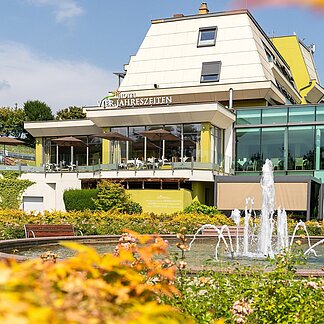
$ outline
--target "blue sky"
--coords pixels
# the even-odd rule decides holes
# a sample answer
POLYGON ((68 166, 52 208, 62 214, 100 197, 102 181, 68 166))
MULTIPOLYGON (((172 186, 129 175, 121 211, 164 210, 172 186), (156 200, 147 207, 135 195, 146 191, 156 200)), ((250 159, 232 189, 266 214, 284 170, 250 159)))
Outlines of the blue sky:
MULTIPOLYGON (((121 0, 117 1, 107 0, 0 0, 0 106, 22 106, 26 100, 41 100, 49 104, 54 111, 73 105, 93 105, 109 91, 117 88, 117 79, 112 73, 122 70, 123 64, 128 62, 129 56, 136 53, 150 25, 151 19, 170 17, 177 12, 189 15, 197 13, 201 0, 121 0)), ((278 36, 296 33, 307 44, 316 44, 315 60, 319 76, 324 84, 324 12, 316 13, 307 8, 282 7, 278 8, 249 8, 247 0, 247 6, 267 34, 278 36)), ((208 5, 211 12, 223 11, 231 8, 231 1, 219 0, 209 0, 208 5)))

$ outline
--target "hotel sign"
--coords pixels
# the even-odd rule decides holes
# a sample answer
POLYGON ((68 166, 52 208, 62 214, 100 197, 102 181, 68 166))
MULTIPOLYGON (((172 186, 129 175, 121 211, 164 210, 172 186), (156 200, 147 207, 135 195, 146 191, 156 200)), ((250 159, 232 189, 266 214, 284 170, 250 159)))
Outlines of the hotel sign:
POLYGON ((101 101, 97 101, 99 106, 105 108, 114 108, 133 107, 148 106, 167 105, 172 104, 172 96, 167 96, 145 97, 137 97, 135 93, 110 92, 106 97, 104 97, 101 101))

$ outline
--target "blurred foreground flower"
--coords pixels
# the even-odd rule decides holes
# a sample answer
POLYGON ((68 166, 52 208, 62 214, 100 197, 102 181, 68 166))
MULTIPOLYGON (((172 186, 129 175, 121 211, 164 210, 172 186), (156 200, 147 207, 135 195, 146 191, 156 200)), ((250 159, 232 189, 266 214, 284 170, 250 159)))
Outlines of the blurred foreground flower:
POLYGON ((247 319, 246 317, 250 315, 253 311, 250 305, 247 301, 241 300, 235 302, 232 308, 233 318, 234 322, 237 323, 246 323, 247 319))
MULTIPOLYGON (((248 2, 248 6, 251 7, 260 7, 265 6, 270 7, 281 6, 297 6, 308 7, 315 10, 317 9, 324 10, 324 0, 249 0, 248 2)), ((246 7, 246 0, 235 0, 237 1, 233 1, 233 6, 242 6, 246 7)))
POLYGON ((164 295, 171 297, 179 293, 173 284, 175 280, 175 268, 168 259, 164 262, 167 252, 167 245, 160 237, 142 236, 131 232, 127 239, 125 235, 121 240, 118 255, 109 254, 99 255, 95 249, 72 242, 61 244, 76 251, 78 255, 54 263, 54 254, 50 252, 45 253, 42 259, 34 259, 19 263, 13 260, 0 262, 0 323, 78 323, 82 324, 97 323, 188 323, 176 309, 159 303, 160 297, 164 295), (135 241, 139 242, 135 254, 124 245, 125 241, 129 241, 132 245, 135 241))

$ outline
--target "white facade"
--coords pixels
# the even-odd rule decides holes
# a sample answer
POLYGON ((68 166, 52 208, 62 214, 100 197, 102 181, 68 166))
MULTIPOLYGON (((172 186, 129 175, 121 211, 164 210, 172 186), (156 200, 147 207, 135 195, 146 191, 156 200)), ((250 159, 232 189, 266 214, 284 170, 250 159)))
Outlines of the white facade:
MULTIPOLYGON (((289 74, 289 68, 267 37, 247 10, 215 14, 211 14, 155 20, 152 24, 136 55, 131 57, 124 80, 118 90, 122 92, 135 92, 139 95, 153 89, 154 85, 157 85, 159 92, 186 93, 190 87, 193 93, 204 92, 200 87, 208 85, 200 82, 203 62, 221 61, 221 69, 220 78, 216 88, 211 90, 217 94, 218 101, 225 100, 226 96, 219 94, 231 88, 236 92, 235 99, 244 100, 248 99, 265 98, 262 92, 253 93, 253 89, 267 89, 273 92, 267 100, 274 100, 280 103, 285 103, 284 97, 271 84, 276 85, 276 79, 266 53, 265 48, 269 51, 275 60, 285 67, 289 74), (199 30, 208 27, 217 27, 215 46, 197 47, 198 42, 199 30), (196 86, 200 89, 192 89, 196 86), (265 85, 260 86, 264 81, 265 85)), ((301 101, 291 84, 288 91, 294 93, 297 101, 301 101)), ((214 86, 216 82, 207 84, 214 86)))
POLYGON ((65 210, 65 207, 63 199, 63 194, 65 190, 72 189, 81 189, 81 181, 78 177, 76 173, 64 173, 60 174, 54 173, 23 173, 20 179, 27 179, 36 183, 25 190, 22 197, 23 204, 22 204, 21 208, 27 211, 31 211, 33 209, 29 206, 35 206, 35 212, 41 212, 45 210, 65 210), (32 201, 35 204, 31 204, 32 201))

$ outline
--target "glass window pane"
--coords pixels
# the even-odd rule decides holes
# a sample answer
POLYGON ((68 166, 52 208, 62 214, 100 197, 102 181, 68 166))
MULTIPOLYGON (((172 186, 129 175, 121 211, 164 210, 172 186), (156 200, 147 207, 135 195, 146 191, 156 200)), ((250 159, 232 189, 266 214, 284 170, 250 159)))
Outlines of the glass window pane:
POLYGON ((324 121, 324 106, 317 106, 316 109, 316 121, 324 121))
POLYGON ((215 44, 216 38, 216 34, 217 28, 215 27, 210 27, 212 28, 203 29, 199 30, 198 47, 203 46, 214 46, 215 44))
POLYGON ((260 128, 248 128, 244 129, 236 129, 236 171, 256 171, 261 170, 262 166, 261 153, 260 148, 261 132, 260 128))
POLYGON ((324 126, 317 126, 316 129, 317 138, 316 143, 316 152, 317 168, 323 170, 324 168, 324 126))
POLYGON ((310 122, 315 121, 315 107, 313 106, 309 106, 305 107, 293 107, 289 108, 289 122, 310 122))
MULTIPOLYGON (((128 142, 126 141, 121 141, 117 140, 115 141, 110 141, 110 156, 109 163, 116 163, 124 165, 127 163, 127 150, 128 142)), ((113 127, 115 128, 111 128, 111 132, 115 132, 125 136, 128 137, 128 128, 126 127, 113 127)))
POLYGON ((165 143, 165 154, 164 158, 168 161, 165 162, 178 162, 180 161, 181 153, 181 125, 165 125, 164 129, 170 132, 172 136, 166 138, 165 143))
POLYGON ((219 74, 213 74, 211 75, 202 75, 201 78, 201 82, 206 82, 219 81, 219 74))
POLYGON ((262 112, 262 124, 266 125, 271 124, 277 124, 281 123, 282 124, 287 123, 287 108, 273 109, 275 108, 270 108, 268 109, 263 109, 262 112))
POLYGON ((144 137, 138 133, 145 131, 145 126, 139 126, 137 127, 129 127, 129 135, 128 135, 132 140, 129 144, 129 153, 128 157, 131 161, 132 160, 138 159, 142 161, 144 160, 144 137))
POLYGON ((197 162, 201 162, 201 124, 185 124, 183 127, 183 160, 187 162, 191 161, 192 160, 197 162))
POLYGON ((254 109, 250 110, 244 109, 240 109, 242 110, 237 110, 237 118, 236 122, 238 125, 255 124, 261 124, 261 110, 259 109, 254 109))
POLYGON ((200 40, 203 41, 214 40, 215 38, 215 29, 213 30, 202 30, 200 36, 200 40))
POLYGON ((262 131, 261 143, 262 155, 262 162, 264 163, 266 159, 271 159, 275 170, 284 170, 285 148, 285 127, 272 127, 270 128, 263 128, 262 131))
POLYGON ((303 127, 288 127, 288 168, 294 170, 314 170, 314 126, 307 126, 303 127))

